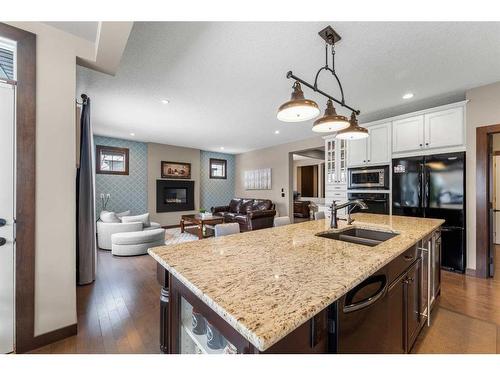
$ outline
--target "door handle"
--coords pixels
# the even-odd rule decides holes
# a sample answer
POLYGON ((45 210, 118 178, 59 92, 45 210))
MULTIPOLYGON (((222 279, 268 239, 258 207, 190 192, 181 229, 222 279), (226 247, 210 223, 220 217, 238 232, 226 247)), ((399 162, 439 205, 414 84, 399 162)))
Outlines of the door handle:
MULTIPOLYGON (((380 288, 375 294, 359 302, 352 304, 345 305, 343 308, 343 313, 351 313, 365 308, 375 303, 380 299, 386 295, 388 288, 388 283, 385 274, 382 278, 383 285, 380 288)), ((358 286, 361 286, 366 283, 363 283, 358 286)), ((377 277, 380 278, 380 276, 377 277)))
POLYGON ((1 218, 0 219, 0 227, 2 227, 6 225, 7 223, 5 219, 1 218))
POLYGON ((1 246, 5 245, 7 241, 6 240, 5 238, 1 237, 0 238, 0 246, 1 246))

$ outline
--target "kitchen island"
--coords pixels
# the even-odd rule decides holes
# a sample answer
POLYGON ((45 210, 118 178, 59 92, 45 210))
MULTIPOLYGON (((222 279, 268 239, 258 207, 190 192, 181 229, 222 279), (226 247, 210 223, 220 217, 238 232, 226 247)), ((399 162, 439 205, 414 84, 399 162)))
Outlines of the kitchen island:
MULTIPOLYGON (((396 346, 377 345, 385 352, 408 352, 418 333, 430 314, 431 301, 439 292, 439 229, 444 220, 358 213, 354 215, 355 221, 351 226, 340 220, 338 229, 330 229, 328 220, 312 221, 175 245, 152 248, 148 252, 158 263, 158 279, 163 287, 161 295, 161 326, 160 339, 162 351, 169 353, 201 352, 212 353, 296 353, 357 352, 357 344, 352 342, 354 338, 364 339, 360 331, 346 335, 352 322, 346 320, 343 313, 357 307, 364 314, 372 310, 380 315, 381 310, 369 305, 389 298, 391 290, 394 299, 401 302, 386 317, 388 327, 399 327, 389 340, 396 342, 396 346), (317 235, 337 235, 351 228, 389 233, 391 238, 370 246, 339 239, 326 238, 317 235), (371 291, 366 299, 348 294, 358 289, 360 297, 371 291), (416 288, 409 289, 411 282, 416 288)), ((380 316, 362 316, 351 314, 365 321, 375 319, 380 322, 380 316)), ((374 351, 360 343, 359 352, 374 351)))

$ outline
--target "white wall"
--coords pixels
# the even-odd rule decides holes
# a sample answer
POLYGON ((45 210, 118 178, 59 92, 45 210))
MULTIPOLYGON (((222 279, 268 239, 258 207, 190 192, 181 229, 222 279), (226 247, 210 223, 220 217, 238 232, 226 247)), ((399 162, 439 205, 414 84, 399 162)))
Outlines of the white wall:
POLYGON ((467 221, 467 268, 476 270, 476 173, 475 169, 476 163, 476 127, 500 124, 500 82, 499 82, 466 91, 466 97, 469 101, 466 108, 467 112, 466 117, 466 135, 467 139, 466 170, 467 175, 466 179, 467 221))
POLYGON ((270 199, 275 203, 280 216, 285 216, 289 215, 289 206, 293 197, 289 196, 290 187, 293 187, 293 171, 292 152, 297 151, 324 146, 324 141, 321 137, 317 136, 305 140, 284 144, 240 154, 236 155, 236 172, 235 195, 239 197, 270 199), (272 168, 272 190, 245 190, 244 185, 244 171, 247 170, 259 169, 262 168, 272 168), (280 196, 282 188, 285 194, 285 197, 280 196))
POLYGON ((90 57, 94 54, 92 44, 46 25, 34 22, 9 23, 21 29, 37 34, 36 74, 36 101, 36 222, 35 301, 35 336, 76 323, 75 246, 75 119, 76 55, 90 57))
POLYGON ((200 150, 196 149, 176 146, 153 143, 148 143, 148 209, 151 220, 159 223, 163 226, 170 225, 178 225, 182 214, 189 214, 194 213, 199 209, 200 189, 200 150), (191 180, 195 180, 195 211, 189 211, 156 213, 156 180, 161 178, 161 161, 170 161, 191 163, 191 180))

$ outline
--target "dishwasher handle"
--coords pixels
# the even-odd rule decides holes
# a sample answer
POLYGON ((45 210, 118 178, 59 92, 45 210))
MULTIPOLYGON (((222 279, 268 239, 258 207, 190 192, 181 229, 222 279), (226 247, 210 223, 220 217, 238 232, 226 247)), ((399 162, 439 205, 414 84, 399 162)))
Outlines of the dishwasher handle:
MULTIPOLYGON (((382 281, 382 284, 378 290, 373 295, 358 302, 350 304, 346 304, 343 308, 343 311, 345 314, 354 312, 368 307, 374 304, 379 300, 384 297, 387 292, 388 288, 388 284, 386 275, 378 275, 373 277, 366 280, 350 292, 348 294, 354 297, 355 293, 364 287, 374 282, 378 282, 382 281)), ((346 297, 346 301, 353 298, 346 297)))

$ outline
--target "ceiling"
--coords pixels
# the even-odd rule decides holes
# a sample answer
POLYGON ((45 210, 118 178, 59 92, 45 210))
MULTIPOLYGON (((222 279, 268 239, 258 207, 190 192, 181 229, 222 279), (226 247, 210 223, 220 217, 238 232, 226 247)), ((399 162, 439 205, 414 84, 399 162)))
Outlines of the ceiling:
MULTIPOLYGON (((342 82, 347 103, 362 110, 361 120, 367 121, 462 99, 467 89, 500 80, 500 23, 402 22, 397 23, 377 22, 264 23, 198 22, 136 22, 132 30, 121 63, 114 77, 83 68, 78 69, 78 90, 91 96, 93 124, 96 134, 219 151, 224 147, 224 152, 237 153, 312 137, 312 121, 304 123, 281 123, 276 118, 276 108, 290 97, 292 82, 284 77, 288 70, 309 81, 313 81, 316 70, 324 64, 324 42, 316 33, 330 23, 343 38, 336 47, 336 70, 342 82), (412 92, 415 96, 410 100, 402 100, 402 94, 412 92), (168 99, 170 104, 162 104, 160 99, 168 99)), ((322 89, 338 97, 338 91, 332 79, 325 74, 320 77, 319 84, 322 89)), ((305 88, 305 96, 317 101, 323 111, 326 100, 305 88)))
POLYGON ((82 21, 80 22, 44 22, 44 23, 79 37, 91 42, 95 42, 96 40, 99 22, 94 22, 82 21))

